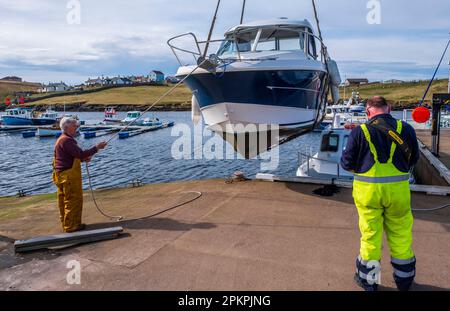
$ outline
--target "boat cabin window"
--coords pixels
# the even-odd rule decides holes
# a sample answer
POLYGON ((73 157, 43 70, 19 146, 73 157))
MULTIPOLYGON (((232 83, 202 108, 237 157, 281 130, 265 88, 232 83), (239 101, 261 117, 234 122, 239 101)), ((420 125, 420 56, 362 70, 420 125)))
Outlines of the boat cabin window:
POLYGON ((128 118, 138 118, 139 117, 139 113, 128 113, 128 118))
POLYGON ((304 32, 295 31, 291 30, 275 29, 263 29, 255 51, 287 51, 304 50, 305 38, 304 32))
POLYGON ((217 51, 218 56, 223 56, 231 54, 235 54, 239 52, 250 52, 256 38, 258 31, 257 29, 253 29, 255 30, 239 33, 235 40, 231 37, 233 36, 229 36, 226 41, 223 42, 218 52, 217 51))
POLYGON ((313 31, 305 28, 286 29, 276 28, 267 28, 255 29, 257 28, 246 31, 242 31, 236 34, 236 39, 234 39, 233 35, 229 35, 226 40, 222 44, 217 54, 222 57, 228 55, 234 55, 239 52, 250 52, 254 48, 256 52, 269 51, 304 51, 314 58, 317 57, 316 43, 314 37, 306 34, 313 31))
POLYGON ((339 149, 339 135, 331 133, 324 135, 322 139, 321 150, 321 152, 337 152, 339 149))
POLYGON ((315 59, 317 58, 317 53, 315 39, 313 36, 309 36, 309 43, 308 54, 315 59))

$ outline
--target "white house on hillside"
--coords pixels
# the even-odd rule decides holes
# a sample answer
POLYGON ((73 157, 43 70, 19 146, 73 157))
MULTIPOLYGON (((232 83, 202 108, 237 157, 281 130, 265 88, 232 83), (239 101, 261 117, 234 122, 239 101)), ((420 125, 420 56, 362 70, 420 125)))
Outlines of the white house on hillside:
POLYGON ((50 83, 47 85, 43 87, 42 92, 46 93, 53 92, 62 92, 67 91, 71 88, 63 82, 62 81, 58 83, 50 83))
POLYGON ((130 85, 134 83, 129 79, 127 78, 115 77, 110 80, 112 85, 130 85))
POLYGON ((90 78, 84 83, 88 86, 99 86, 103 84, 101 78, 97 78, 91 79, 90 78))

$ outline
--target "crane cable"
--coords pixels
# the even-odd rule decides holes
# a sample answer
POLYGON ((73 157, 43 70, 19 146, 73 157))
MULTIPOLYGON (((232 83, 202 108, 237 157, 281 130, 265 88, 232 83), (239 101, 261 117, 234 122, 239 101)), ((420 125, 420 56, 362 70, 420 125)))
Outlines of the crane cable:
MULTIPOLYGON (((199 68, 206 62, 206 59, 199 64, 187 75, 183 78, 155 101, 152 105, 147 108, 140 116, 129 123, 122 129, 111 137, 107 142, 108 143, 110 142, 120 134, 129 128, 144 116, 148 112, 165 98, 171 94, 177 88, 199 68)), ((89 169, 89 164, 87 161, 85 164, 86 168, 86 172, 88 180, 88 183, 91 195, 94 205, 99 213, 106 217, 111 219, 115 219, 119 221, 123 220, 123 216, 116 216, 110 215, 103 211, 98 204, 95 195, 92 185, 92 180, 89 169)), ((194 191, 186 192, 187 193, 195 193, 199 195, 195 198, 186 202, 168 208, 162 211, 152 215, 141 218, 142 219, 153 217, 184 205, 196 200, 202 196, 201 192, 194 191)))

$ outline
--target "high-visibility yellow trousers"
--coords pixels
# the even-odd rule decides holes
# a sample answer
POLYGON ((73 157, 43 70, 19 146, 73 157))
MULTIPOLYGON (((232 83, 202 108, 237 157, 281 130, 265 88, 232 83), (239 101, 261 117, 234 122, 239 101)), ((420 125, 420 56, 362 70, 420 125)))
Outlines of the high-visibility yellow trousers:
POLYGON ((57 172, 54 168, 53 175, 53 181, 57 187, 58 205, 60 213, 60 219, 62 226, 64 232, 72 232, 76 231, 80 228, 82 217, 83 195, 82 186, 81 163, 80 159, 75 159, 71 169, 61 172, 57 172))
POLYGON ((359 215, 359 226, 361 234, 360 257, 366 261, 381 261, 381 256, 383 229, 386 233, 387 239, 390 249, 391 257, 400 260, 407 260, 414 257, 412 246, 413 236, 412 238, 413 217, 411 209, 411 196, 408 182, 386 183, 368 183, 357 181, 354 182, 353 196, 359 215))

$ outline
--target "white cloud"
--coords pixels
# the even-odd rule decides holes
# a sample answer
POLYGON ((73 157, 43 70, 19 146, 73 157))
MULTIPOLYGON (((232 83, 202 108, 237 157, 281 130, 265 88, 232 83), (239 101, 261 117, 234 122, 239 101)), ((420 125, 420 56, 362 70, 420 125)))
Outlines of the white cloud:
MULTIPOLYGON (((165 43, 170 36, 189 31, 200 33, 199 38, 204 38, 209 27, 216 1, 194 0, 151 0, 115 1, 103 0, 93 1, 81 0, 81 25, 67 25, 66 20, 67 0, 0 0, 0 75, 7 75, 19 72, 28 73, 27 79, 36 79, 44 81, 56 76, 74 77, 71 81, 90 75, 149 70, 150 66, 172 72, 176 67, 176 61, 165 43)), ((390 1, 382 0, 382 24, 378 26, 368 25, 366 21, 366 0, 322 0, 317 2, 325 40, 333 57, 339 61, 343 61, 344 74, 357 73, 362 63, 366 65, 384 63, 387 70, 366 68, 367 72, 374 72, 378 75, 389 74, 389 64, 396 63, 413 64, 422 68, 432 68, 442 53, 450 26, 450 3, 446 0, 402 0, 390 1)), ((272 0, 247 0, 246 21, 284 16, 291 18, 307 18, 314 22, 310 1, 272 0)), ((221 37, 224 31, 237 23, 240 15, 241 0, 223 0, 214 37, 221 37)), ((398 65, 391 75, 414 75, 414 73, 398 65)))

